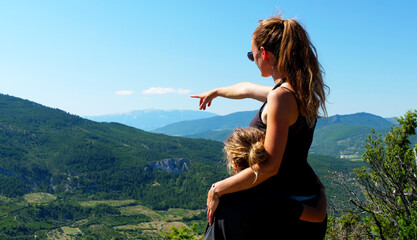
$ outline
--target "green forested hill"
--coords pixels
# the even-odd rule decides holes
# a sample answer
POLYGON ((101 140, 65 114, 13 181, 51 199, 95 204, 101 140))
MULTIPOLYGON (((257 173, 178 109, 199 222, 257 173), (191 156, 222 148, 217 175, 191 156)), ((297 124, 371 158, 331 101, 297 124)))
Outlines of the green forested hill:
POLYGON ((379 116, 368 113, 361 112, 361 113, 350 114, 346 115, 337 115, 331 116, 326 119, 322 118, 318 120, 316 128, 319 129, 326 126, 335 125, 339 124, 349 126, 358 126, 362 127, 373 128, 377 130, 386 129, 391 126, 393 122, 379 116))
POLYGON ((329 205, 328 211, 332 214, 334 214, 333 211, 345 205, 349 204, 346 199, 348 198, 348 194, 342 185, 338 181, 332 173, 337 172, 347 176, 351 176, 354 168, 360 168, 363 166, 367 166, 361 161, 353 161, 345 160, 329 156, 316 154, 309 154, 308 161, 311 166, 326 188, 326 192, 330 207, 329 205))
POLYGON ((158 209, 164 209, 169 207, 204 208, 205 195, 198 194, 206 191, 211 183, 225 175, 224 165, 220 165, 222 143, 213 141, 181 138, 151 133, 114 123, 97 123, 67 113, 57 109, 53 109, 25 100, 5 95, 0 95, 0 195, 15 197, 33 191, 40 191, 101 199, 106 198, 117 199, 132 198, 140 200, 143 204, 158 209), (170 162, 186 159, 185 166, 181 166, 185 171, 179 174, 174 174, 152 167, 148 162, 165 160, 163 159, 174 159, 170 162))
MULTIPOLYGON (((205 192, 210 184, 226 175, 225 165, 219 164, 222 154, 222 143, 208 140, 174 137, 147 132, 115 123, 97 123, 69 114, 57 109, 51 109, 29 101, 0 94, 0 195, 15 197, 31 192, 41 191, 56 194, 68 194, 79 198, 108 199, 136 199, 148 206, 158 209, 165 209, 169 207, 204 208, 205 192), (176 174, 156 168, 151 162, 159 161, 172 158, 171 164, 185 159, 185 166, 180 166, 185 172, 176 174)), ((351 170, 354 163, 339 161, 329 157, 311 154, 310 158, 312 166, 321 177, 328 171, 344 171, 346 167, 351 170)), ((352 127, 342 128, 339 121, 331 118, 325 126, 318 126, 318 131, 333 127, 333 137, 315 137, 322 142, 337 142, 339 135, 352 134, 352 127)), ((364 127, 358 126, 357 131, 361 137, 364 133, 364 127)))
MULTIPOLYGON (((0 238, 11 238, 32 239, 35 235, 42 239, 67 237, 73 234, 81 234, 83 239, 108 239, 113 238, 154 239, 169 225, 198 223, 199 234, 203 234, 205 226, 205 213, 200 210, 193 213, 171 208, 201 209, 205 207, 206 193, 212 183, 226 176, 226 167, 221 163, 223 143, 215 141, 175 137, 147 132, 115 123, 98 123, 72 115, 57 109, 52 109, 30 101, 0 94, 0 238), (170 209, 166 211, 152 211, 145 206, 158 210, 170 209)), ((330 196, 341 194, 342 189, 331 186, 326 175, 331 171, 350 172, 353 167, 361 164, 325 156, 311 154, 308 159, 313 168, 323 181, 330 196)))
POLYGON ((375 129, 378 132, 387 132, 392 124, 393 123, 383 118, 369 113, 355 113, 357 114, 343 115, 338 115, 332 116, 327 119, 320 119, 317 123, 313 142, 310 151, 314 153, 322 154, 351 160, 360 160, 365 150, 365 140, 371 132, 371 129, 375 129))

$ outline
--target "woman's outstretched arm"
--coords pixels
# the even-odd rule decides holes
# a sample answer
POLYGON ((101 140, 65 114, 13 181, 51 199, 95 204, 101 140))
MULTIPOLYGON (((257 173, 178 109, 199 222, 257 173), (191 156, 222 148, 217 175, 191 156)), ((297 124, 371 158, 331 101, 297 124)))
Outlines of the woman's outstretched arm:
POLYGON ((217 88, 201 94, 190 96, 193 98, 200 98, 199 109, 204 110, 211 105, 212 100, 217 97, 222 97, 232 99, 239 99, 250 98, 264 102, 267 98, 268 94, 273 88, 270 86, 261 85, 248 82, 243 82, 230 86, 217 88))

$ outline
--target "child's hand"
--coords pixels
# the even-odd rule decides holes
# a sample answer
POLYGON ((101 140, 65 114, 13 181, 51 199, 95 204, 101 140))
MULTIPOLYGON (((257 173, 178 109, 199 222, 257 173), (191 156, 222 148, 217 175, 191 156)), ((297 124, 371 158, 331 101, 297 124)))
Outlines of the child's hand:
POLYGON ((219 202, 219 197, 215 192, 215 186, 214 183, 208 193, 207 202, 207 216, 209 224, 210 225, 212 225, 213 221, 214 212, 215 212, 218 206, 219 202))

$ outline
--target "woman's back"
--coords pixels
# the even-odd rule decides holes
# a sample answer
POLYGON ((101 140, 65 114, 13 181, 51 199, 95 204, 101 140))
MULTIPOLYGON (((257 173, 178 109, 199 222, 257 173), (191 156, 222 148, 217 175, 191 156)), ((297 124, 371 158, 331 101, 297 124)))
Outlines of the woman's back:
MULTIPOLYGON (((295 123, 289 127, 288 137, 286 146, 280 169, 277 175, 272 177, 268 184, 273 184, 275 188, 281 192, 290 196, 310 196, 316 194, 320 190, 316 180, 316 175, 310 166, 307 161, 308 153, 310 147, 313 139, 315 124, 311 127, 308 126, 306 118, 299 114, 295 123)), ((256 128, 266 132, 267 127, 265 123, 263 123, 261 115, 266 102, 264 103, 249 125, 256 128)), ((274 89, 280 87, 278 84, 274 89)))

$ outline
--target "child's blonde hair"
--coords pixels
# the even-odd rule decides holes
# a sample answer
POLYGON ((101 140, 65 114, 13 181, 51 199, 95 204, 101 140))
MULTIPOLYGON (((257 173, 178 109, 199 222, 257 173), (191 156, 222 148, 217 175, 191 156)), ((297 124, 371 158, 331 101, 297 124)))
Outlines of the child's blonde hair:
MULTIPOLYGON (((246 168, 251 167, 256 164, 265 161, 267 157, 267 153, 264 146, 265 133, 257 128, 250 127, 248 128, 239 128, 235 129, 233 133, 228 137, 225 143, 224 150, 228 165, 229 170, 241 171, 246 168)), ((258 173, 255 171, 256 179, 258 173)))

